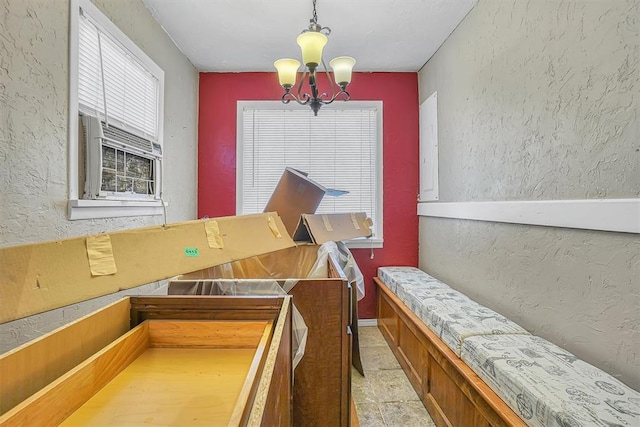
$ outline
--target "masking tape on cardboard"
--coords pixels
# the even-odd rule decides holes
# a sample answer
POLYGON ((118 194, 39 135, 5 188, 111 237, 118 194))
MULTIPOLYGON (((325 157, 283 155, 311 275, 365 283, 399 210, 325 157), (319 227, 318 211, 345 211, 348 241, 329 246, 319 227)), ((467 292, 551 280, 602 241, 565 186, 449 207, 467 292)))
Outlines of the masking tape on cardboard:
POLYGON ((113 254, 110 238, 109 234, 99 234, 101 235, 88 236, 86 240, 87 252, 91 274, 93 276, 102 276, 115 274, 117 270, 113 254))
POLYGON ((373 222, 371 218, 366 218, 366 219, 363 223, 363 225, 369 228, 373 226, 373 222))
POLYGON ((330 232, 334 231, 332 226, 327 215, 322 215, 322 218, 326 231, 330 232))
POLYGON ((276 238, 280 238, 283 236, 282 235, 279 230, 274 218, 271 216, 269 216, 268 219, 268 224, 273 234, 276 238))
POLYGON ((358 222, 355 214, 353 213, 351 213, 351 219, 355 229, 358 230, 360 229, 360 226, 358 222))
POLYGON ((217 221, 205 221, 205 229, 207 237, 208 244, 210 248, 220 249, 224 249, 224 244, 219 228, 217 221))

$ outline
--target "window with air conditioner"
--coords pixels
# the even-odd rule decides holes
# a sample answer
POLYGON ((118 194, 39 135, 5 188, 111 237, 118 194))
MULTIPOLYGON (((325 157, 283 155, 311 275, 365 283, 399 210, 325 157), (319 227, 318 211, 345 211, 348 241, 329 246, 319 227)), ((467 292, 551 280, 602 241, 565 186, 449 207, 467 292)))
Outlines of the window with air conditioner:
POLYGON ((71 0, 70 89, 70 219, 162 214, 163 127, 164 72, 96 7, 89 0, 71 0))
POLYGON ((155 200, 159 198, 159 190, 160 166, 162 159, 162 152, 160 144, 131 133, 94 116, 83 115, 82 122, 86 153, 84 199, 103 199, 155 200))

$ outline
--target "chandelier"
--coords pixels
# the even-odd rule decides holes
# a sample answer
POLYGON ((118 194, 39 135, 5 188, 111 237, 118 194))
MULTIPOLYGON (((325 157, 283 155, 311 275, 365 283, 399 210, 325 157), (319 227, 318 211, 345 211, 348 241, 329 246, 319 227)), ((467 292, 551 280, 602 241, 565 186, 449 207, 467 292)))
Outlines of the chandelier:
POLYGON ((331 29, 327 27, 322 27, 317 23, 316 0, 313 0, 313 13, 308 29, 303 30, 297 38, 297 43, 301 49, 304 71, 297 90, 297 95, 290 91, 295 85, 300 62, 292 58, 279 59, 273 63, 278 72, 279 83, 283 87, 285 92, 281 101, 286 104, 293 100, 302 105, 309 105, 316 116, 322 105, 330 104, 337 99, 349 100, 350 96, 346 89, 351 80, 353 66, 357 63, 353 57, 342 56, 332 59, 329 63, 334 72, 335 86, 321 54, 328 40, 327 36, 331 33, 331 29), (325 93, 318 92, 316 73, 320 63, 323 67, 331 86, 332 93, 330 97, 325 93), (311 94, 306 93, 301 94, 302 86, 307 76, 311 94), (340 88, 336 93, 336 84, 340 88))

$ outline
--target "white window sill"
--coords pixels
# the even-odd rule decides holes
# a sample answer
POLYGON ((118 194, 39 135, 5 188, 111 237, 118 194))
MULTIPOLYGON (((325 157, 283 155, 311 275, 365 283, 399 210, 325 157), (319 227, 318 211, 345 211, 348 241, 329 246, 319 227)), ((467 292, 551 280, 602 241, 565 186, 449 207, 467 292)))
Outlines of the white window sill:
MULTIPOLYGON (((121 217, 142 216, 163 215, 163 201, 138 201, 116 200, 93 200, 77 199, 68 201, 68 214, 69 220, 76 220, 106 218, 121 217)), ((165 201, 165 206, 169 205, 165 201)))
POLYGON ((383 248, 383 243, 385 241, 381 238, 373 238, 369 239, 357 239, 345 241, 346 244, 349 249, 378 249, 383 248))

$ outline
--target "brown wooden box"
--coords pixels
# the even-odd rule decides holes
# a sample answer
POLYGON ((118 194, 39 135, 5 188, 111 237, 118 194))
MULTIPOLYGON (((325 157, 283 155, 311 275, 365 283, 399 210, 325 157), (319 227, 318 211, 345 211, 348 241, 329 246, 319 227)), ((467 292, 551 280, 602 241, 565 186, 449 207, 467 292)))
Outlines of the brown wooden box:
POLYGON ((438 427, 462 426, 467 427, 512 426, 522 427, 526 426, 525 422, 494 393, 477 375, 394 294, 377 278, 373 278, 378 286, 378 326, 426 408, 438 427))
POLYGON ((0 426, 91 425, 179 425, 290 426, 292 422, 291 297, 221 297, 161 296, 157 297, 128 297, 5 354, 0 357, 1 397, 0 426))
POLYGON ((293 409, 294 426, 349 426, 351 422, 351 387, 352 337, 350 325, 358 319, 351 319, 352 299, 356 296, 333 257, 329 257, 325 278, 303 279, 316 259, 318 247, 314 245, 302 245, 297 247, 274 252, 234 262, 227 266, 218 266, 180 276, 179 280, 170 282, 169 291, 181 293, 181 283, 189 287, 189 281, 223 278, 248 279, 275 279, 284 284, 286 279, 297 278, 297 284, 289 291, 309 330, 304 357, 295 370, 293 409))

